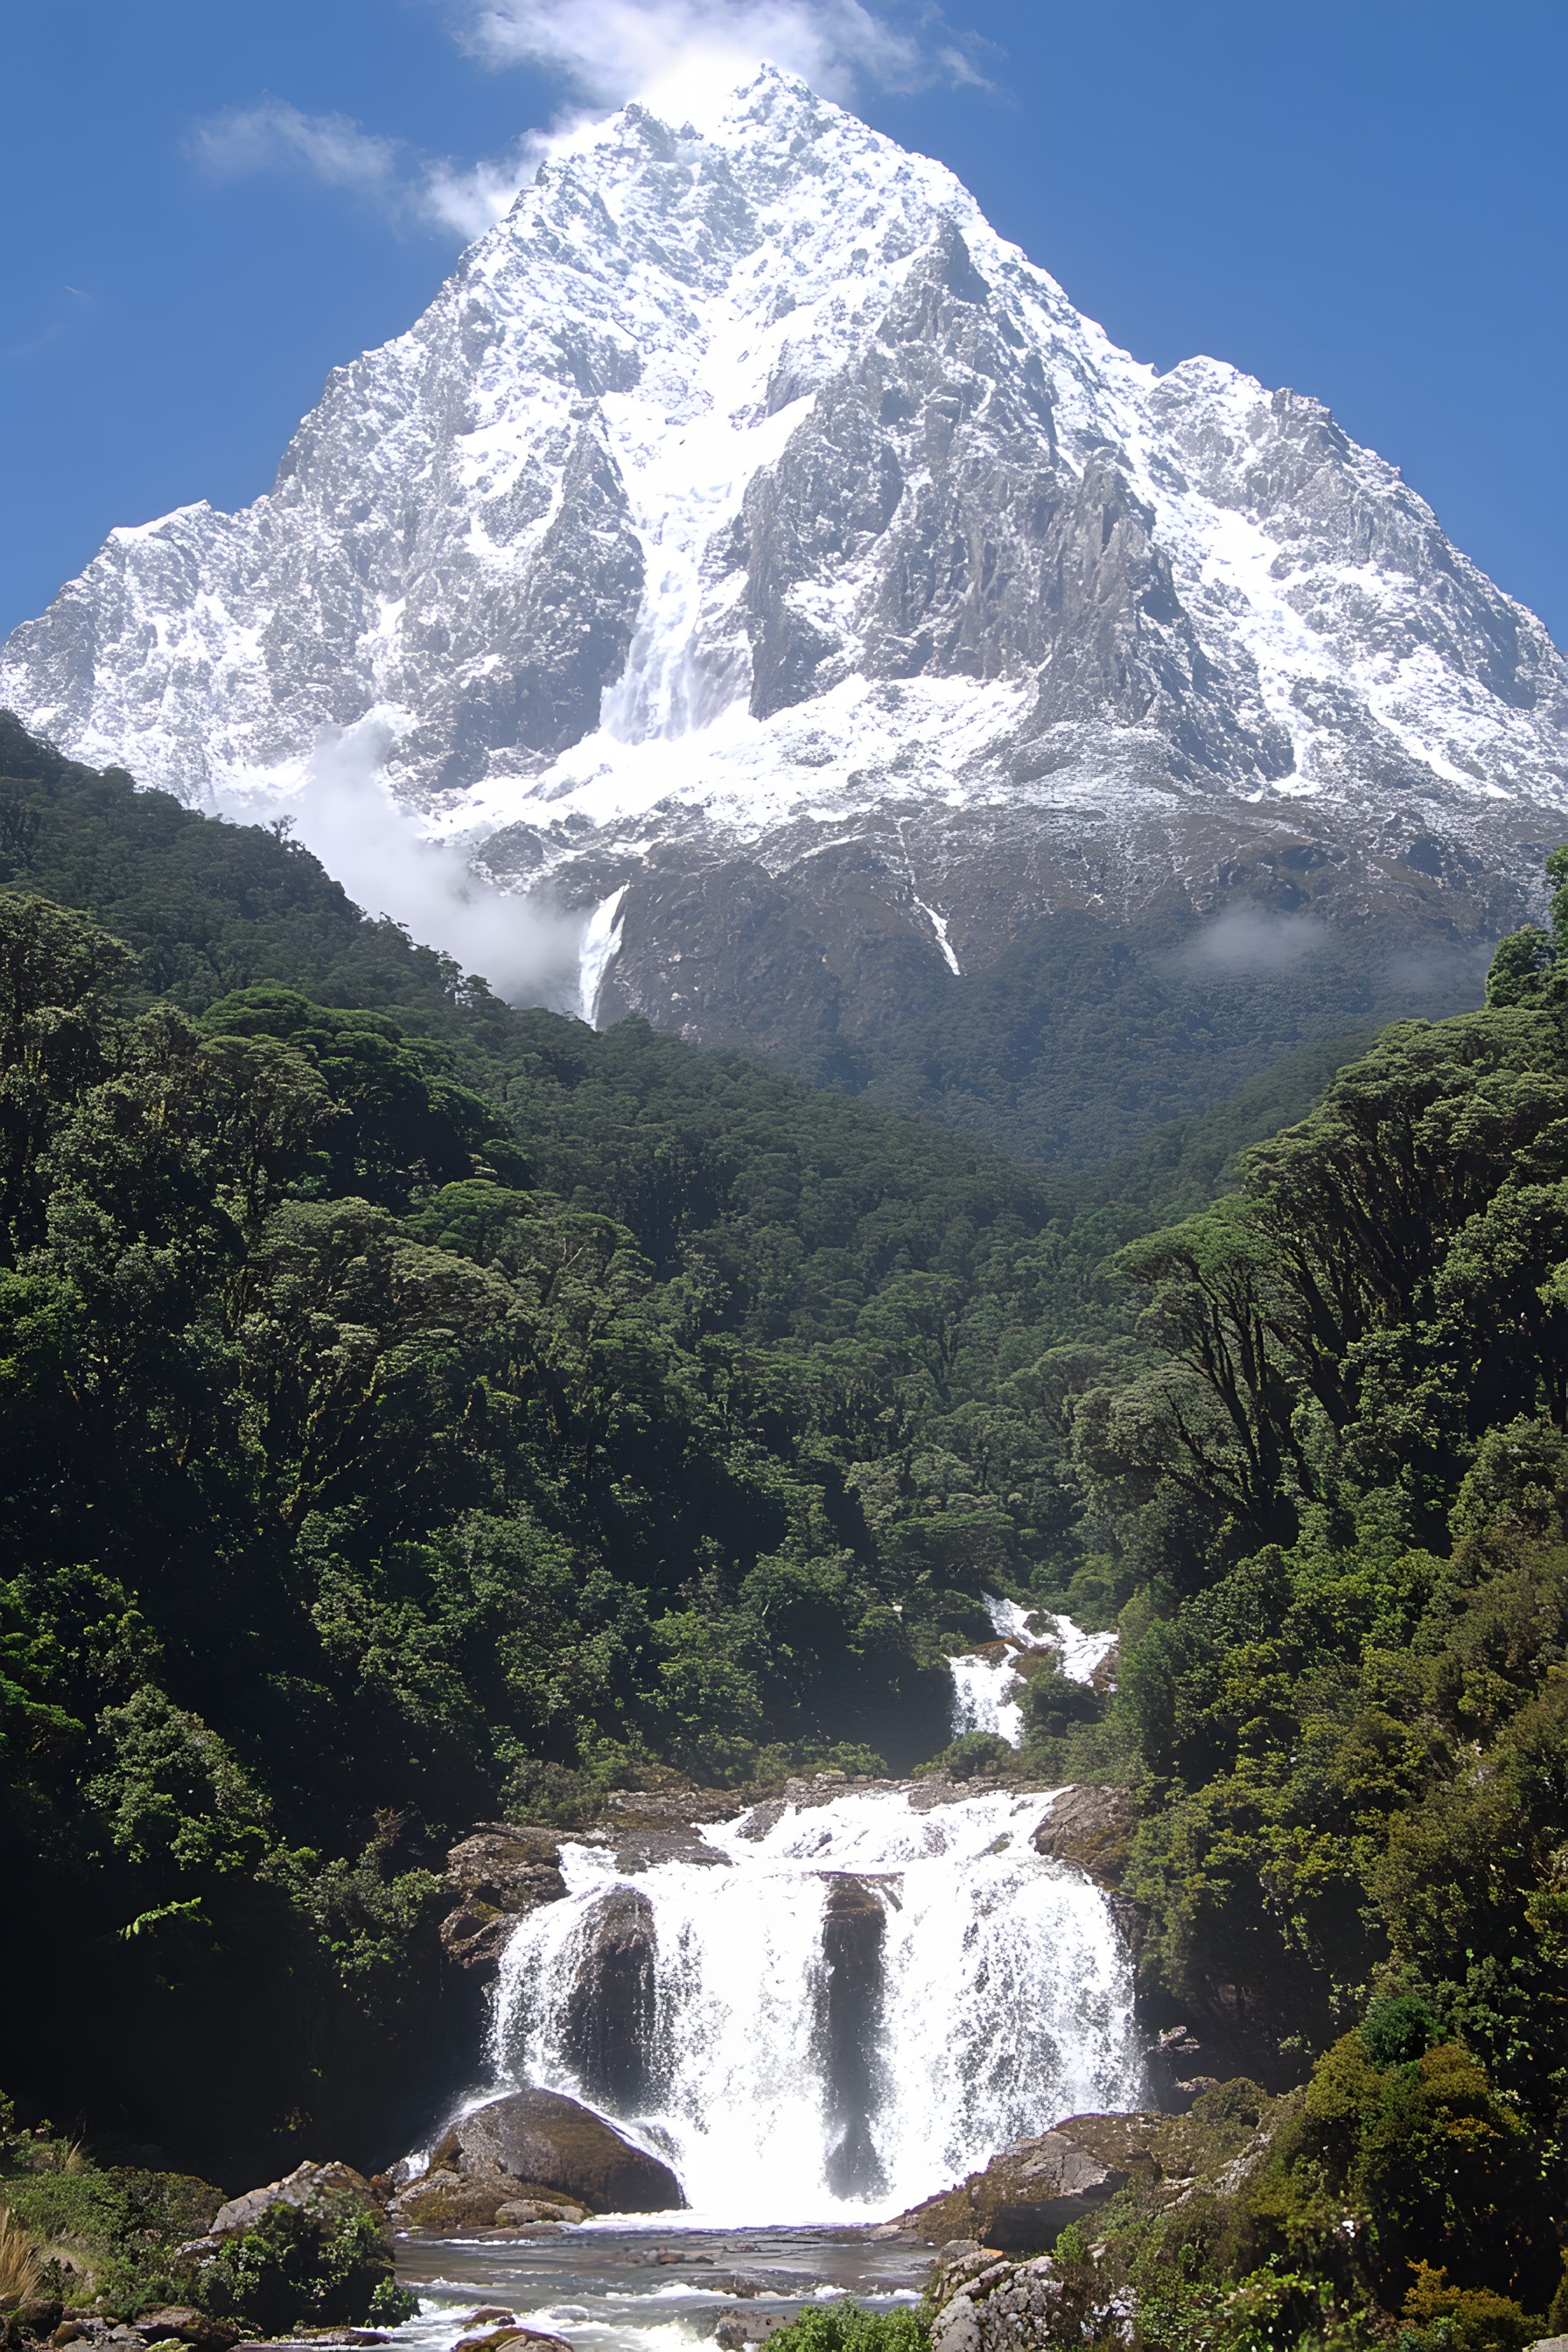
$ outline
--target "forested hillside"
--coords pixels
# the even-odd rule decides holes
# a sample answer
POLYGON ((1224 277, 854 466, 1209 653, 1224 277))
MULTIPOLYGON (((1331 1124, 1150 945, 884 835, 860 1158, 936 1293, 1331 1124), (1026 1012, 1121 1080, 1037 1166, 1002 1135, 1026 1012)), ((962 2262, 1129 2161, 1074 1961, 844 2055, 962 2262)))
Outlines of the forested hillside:
POLYGON ((1279 1124, 1310 1109, 1323 1077, 1391 1020, 1409 1013, 1447 1014, 1479 1003, 1487 950, 1446 935, 1435 908, 1429 935, 1392 923, 1321 923, 1284 876, 1257 873, 1258 898, 1203 924, 1185 908, 1145 910, 1136 920, 1114 922, 1090 911, 1059 911, 1027 927, 985 968, 910 983, 901 1003, 873 1029, 799 1053, 789 1066, 879 1107, 973 1136, 1051 1174, 1074 1177, 1141 1148, 1152 1130, 1212 1114, 1240 1090, 1258 1087, 1275 1096, 1279 1124))
POLYGON ((33 1916, 70 1915, 69 1948, 30 1945, 24 2033, 0 2080, 27 2089, 49 2018, 48 2092, 192 2137, 192 2080, 233 2116, 308 2116, 356 2146, 393 2089, 416 2121, 452 2057, 429 2030, 435 1876, 450 1836, 493 1812, 568 1818, 601 1787, 663 1767, 731 1781, 813 1760, 915 1762, 946 1738, 945 1651, 985 1631, 981 1587, 1028 1583, 1058 1554, 1073 1516, 1053 1434, 1009 1381, 1066 1329, 1112 1227, 1067 1236, 1065 1207, 1004 1162, 727 1056, 700 1055, 629 1023, 603 1037, 547 1013, 515 1013, 388 925, 367 922, 286 836, 215 823, 66 763, 11 726, 0 744, 5 1085, 0 1464, 12 1549, 5 1606, 7 1879, 33 1916))
POLYGON ((1145 1303, 1134 1343, 1154 1353, 1126 1378, 1105 1363, 1064 1365, 1058 1407, 1088 1504, 1141 1592, 1129 1622, 1120 1709, 1150 1795, 1135 1874, 1153 1906, 1162 1978, 1213 2012, 1224 1985, 1256 2047, 1310 2049, 1356 2015, 1369 1982, 1419 1988, 1555 2139, 1568 2091, 1560 1865, 1568 1823, 1568 855, 1556 854, 1556 938, 1523 933, 1499 953, 1488 1010, 1437 1024, 1402 1024, 1335 1082, 1317 1113, 1247 1156, 1241 1192, 1122 1252, 1117 1269, 1145 1303))
MULTIPOLYGON (((215 824, 64 763, 13 730, 5 739, 3 1471, 11 1545, 4 1595, 5 1869, 25 1934, 2 2078, 253 2169, 299 2137, 383 2146, 445 2091, 468 2017, 437 2027, 433 1918, 445 1842, 480 1816, 572 1820, 608 1784, 676 1769, 732 1784, 814 1760, 913 1765, 945 1739, 943 1653, 983 1632, 982 1588, 1053 1598, 1122 1634, 1119 1690, 1107 1706, 1047 1673, 1029 1684, 1025 1771, 1121 1783, 1139 1811, 1124 1885, 1141 1907, 1145 1999, 1278 2087, 1319 2064, 1301 2164, 1348 2179, 1379 2132, 1427 2131, 1424 2196, 1473 2126, 1555 2195, 1568 2112, 1568 854, 1553 858, 1554 928, 1503 942, 1482 1012, 1387 1029, 1304 1120, 1243 1154, 1238 1188, 1214 1199, 1227 1152, 1276 1116, 1301 1070, 1161 1139, 1070 1198, 973 1149, 731 1057, 508 1009, 387 925, 366 922, 286 837, 215 824), (1410 2003, 1367 2061, 1334 2040, 1394 1996, 1410 2003)), ((1284 2200, 1181 2256, 1207 2293, 1276 2242, 1328 2292, 1335 2222, 1303 2173, 1284 2200)), ((1541 2305, 1540 2231, 1449 2247, 1453 2288, 1541 2305)))

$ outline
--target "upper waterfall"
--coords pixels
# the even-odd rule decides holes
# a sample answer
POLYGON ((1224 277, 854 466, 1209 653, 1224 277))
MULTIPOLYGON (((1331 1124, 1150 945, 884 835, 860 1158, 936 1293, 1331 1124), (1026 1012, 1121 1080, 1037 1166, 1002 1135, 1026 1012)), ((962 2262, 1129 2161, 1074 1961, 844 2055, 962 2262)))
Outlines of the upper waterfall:
POLYGON ((1046 1650, 1055 1651, 1063 1674, 1071 1680, 1089 1683, 1116 1643, 1114 1633, 1089 1633, 1066 1616, 1046 1612, 1033 1612, 1009 1600, 986 1593, 982 1600, 994 1627, 995 1644, 956 1655, 949 1661, 953 1685, 952 1722, 955 1739, 975 1730, 1002 1738, 1016 1748, 1023 1744, 1024 1722, 1016 1694, 1022 1686, 1016 1663, 1020 1652, 1046 1650))
POLYGON ((762 1805, 701 1832, 700 1858, 665 1861, 628 1877, 604 1849, 567 1844, 561 1856, 569 1895, 521 1921, 501 1964, 492 2051, 498 2076, 562 2091, 612 2115, 674 2166, 695 2215, 711 2222, 795 2222, 898 2211, 984 2163, 999 2148, 1073 2112, 1133 2105, 1139 2090, 1131 1963, 1102 1894, 1079 1874, 1037 1855, 1029 1841, 1055 1799, 1005 1790, 924 1806, 908 1789, 858 1790, 822 1805, 762 1805))

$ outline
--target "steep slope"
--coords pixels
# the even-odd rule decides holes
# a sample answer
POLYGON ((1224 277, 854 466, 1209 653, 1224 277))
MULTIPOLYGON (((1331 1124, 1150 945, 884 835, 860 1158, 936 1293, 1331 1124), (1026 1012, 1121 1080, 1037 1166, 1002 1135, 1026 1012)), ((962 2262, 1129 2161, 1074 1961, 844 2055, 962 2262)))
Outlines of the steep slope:
POLYGON ((329 743, 338 773, 374 772, 511 888, 547 891, 584 910, 584 999, 603 1017, 632 1008, 689 1034, 796 1048, 883 1028, 1063 908, 1189 923, 1240 895, 1276 915, 1326 910, 1365 955, 1492 932, 1512 919, 1568 800, 1565 667, 1541 626, 1449 545, 1427 506, 1314 402, 1196 359, 1161 377, 1119 351, 986 222, 954 179, 767 68, 701 131, 630 108, 543 170, 407 334, 335 373, 264 499, 235 517, 197 506, 111 538, 92 566, 0 656, 0 698, 80 758, 114 758, 185 798, 294 790, 329 743))

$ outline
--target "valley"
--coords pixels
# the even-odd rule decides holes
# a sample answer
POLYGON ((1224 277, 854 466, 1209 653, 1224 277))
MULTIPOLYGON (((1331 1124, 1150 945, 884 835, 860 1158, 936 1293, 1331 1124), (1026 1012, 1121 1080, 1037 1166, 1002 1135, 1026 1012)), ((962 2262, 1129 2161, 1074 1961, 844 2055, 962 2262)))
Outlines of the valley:
MULTIPOLYGON (((0 2351, 742 2352, 1563 2352, 1568 2276, 1568 668, 1540 622, 1468 561, 1412 488, 1315 399, 1200 356, 1159 372, 1116 347, 948 173, 769 66, 687 115, 640 102, 564 127, 410 329, 336 369, 259 499, 128 525, 0 649, 0 1833, 9 1990, 0 2011, 0 2351)), ((334 116, 333 145, 390 184, 410 155, 334 116)))

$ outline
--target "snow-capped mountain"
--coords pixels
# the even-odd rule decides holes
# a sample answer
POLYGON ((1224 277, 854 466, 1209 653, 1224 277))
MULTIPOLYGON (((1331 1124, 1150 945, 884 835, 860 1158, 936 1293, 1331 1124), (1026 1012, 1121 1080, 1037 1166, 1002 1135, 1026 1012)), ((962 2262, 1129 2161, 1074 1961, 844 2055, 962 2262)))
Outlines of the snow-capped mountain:
POLYGON ((776 1041, 875 1021, 916 973, 984 964, 1029 925, 1062 908, 1214 909, 1236 897, 1407 931, 1493 929, 1516 913, 1568 806, 1568 671, 1541 625, 1460 555, 1394 468, 1351 442, 1320 404, 1198 358, 1161 375, 1123 353, 984 218, 956 180, 768 68, 700 130, 631 107, 544 167, 405 335, 338 371, 283 457, 273 490, 237 516, 199 505, 112 536, 89 568, 0 652, 0 701, 80 759, 117 762, 189 800, 297 791, 325 749, 371 770, 498 880, 584 909, 584 1001, 706 1034, 776 1041))

